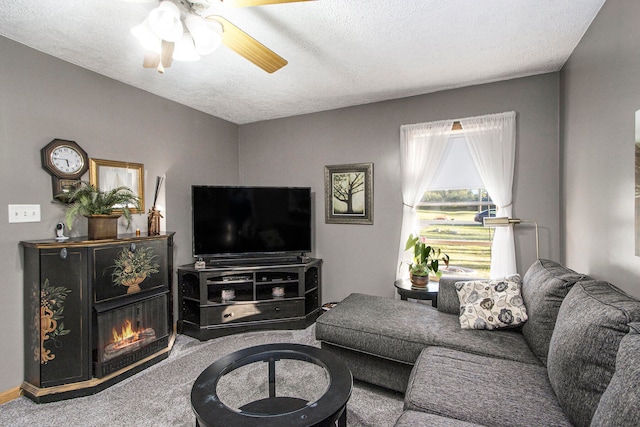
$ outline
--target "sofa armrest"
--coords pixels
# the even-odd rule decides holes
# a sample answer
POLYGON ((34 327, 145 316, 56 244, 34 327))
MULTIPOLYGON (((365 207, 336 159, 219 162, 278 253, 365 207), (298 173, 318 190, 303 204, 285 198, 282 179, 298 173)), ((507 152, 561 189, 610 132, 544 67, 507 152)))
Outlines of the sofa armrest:
POLYGON ((439 281, 438 308, 439 311, 458 315, 460 314, 460 304, 457 292, 455 287, 455 283, 461 281, 484 280, 486 279, 464 276, 442 276, 439 281))

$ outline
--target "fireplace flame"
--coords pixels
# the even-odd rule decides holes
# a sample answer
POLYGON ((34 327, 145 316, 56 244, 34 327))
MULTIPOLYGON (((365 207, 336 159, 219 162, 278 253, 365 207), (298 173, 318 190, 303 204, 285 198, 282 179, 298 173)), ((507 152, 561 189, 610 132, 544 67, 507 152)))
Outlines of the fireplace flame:
POLYGON ((134 330, 131 320, 126 319, 118 331, 116 326, 112 330, 112 342, 106 345, 102 356, 104 361, 135 350, 146 345, 156 339, 156 331, 152 328, 141 328, 134 330))
POLYGON ((139 338, 139 332, 133 330, 131 321, 127 319, 124 323, 121 328, 121 332, 119 334, 115 326, 112 330, 113 339, 112 343, 116 344, 116 348, 120 348, 124 347, 133 342, 137 341, 139 338))

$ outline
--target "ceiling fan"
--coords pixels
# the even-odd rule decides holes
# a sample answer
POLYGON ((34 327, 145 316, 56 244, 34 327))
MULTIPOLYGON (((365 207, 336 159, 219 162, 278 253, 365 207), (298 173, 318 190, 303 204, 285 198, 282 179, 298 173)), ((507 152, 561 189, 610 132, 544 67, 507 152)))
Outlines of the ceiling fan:
POLYGON ((170 67, 173 60, 195 60, 214 51, 221 43, 270 74, 287 65, 287 61, 222 16, 225 8, 235 8, 299 2, 312 0, 162 0, 157 8, 153 9, 143 23, 130 30, 147 50, 143 63, 144 68, 156 68, 160 73, 164 73, 164 69, 170 67))

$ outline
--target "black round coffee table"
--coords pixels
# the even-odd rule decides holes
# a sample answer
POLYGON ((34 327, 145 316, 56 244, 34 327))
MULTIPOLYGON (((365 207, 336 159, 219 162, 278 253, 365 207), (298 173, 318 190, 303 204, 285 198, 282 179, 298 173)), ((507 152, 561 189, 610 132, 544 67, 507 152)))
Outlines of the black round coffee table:
POLYGON ((351 394, 353 382, 351 372, 339 358, 326 350, 306 345, 282 343, 257 346, 237 351, 221 358, 202 372, 193 385, 191 393, 191 404, 196 417, 196 426, 334 426, 338 420, 338 426, 346 427, 346 406, 351 394), (252 400, 256 394, 258 399, 252 400))

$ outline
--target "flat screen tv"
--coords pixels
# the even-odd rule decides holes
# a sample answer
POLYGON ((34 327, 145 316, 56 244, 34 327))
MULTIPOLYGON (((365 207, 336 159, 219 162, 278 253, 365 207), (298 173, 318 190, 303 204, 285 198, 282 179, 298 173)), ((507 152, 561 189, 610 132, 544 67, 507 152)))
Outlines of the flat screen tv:
POLYGON ((216 258, 269 256, 283 254, 311 252, 311 188, 291 187, 238 187, 193 185, 192 192, 193 253, 195 258, 216 258))

